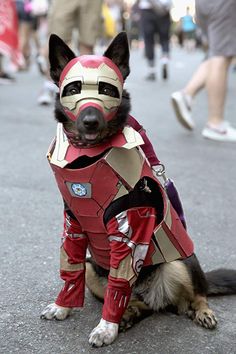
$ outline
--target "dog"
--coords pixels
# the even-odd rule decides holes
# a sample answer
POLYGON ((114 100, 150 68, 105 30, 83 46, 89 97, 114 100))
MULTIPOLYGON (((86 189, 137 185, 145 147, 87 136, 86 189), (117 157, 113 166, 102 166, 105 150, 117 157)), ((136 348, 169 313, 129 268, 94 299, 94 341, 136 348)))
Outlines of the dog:
POLYGON ((119 330, 124 331, 143 318, 151 313, 171 306, 178 314, 186 314, 196 323, 208 329, 216 328, 217 322, 214 312, 208 307, 207 295, 224 295, 236 293, 236 271, 221 269, 204 273, 193 250, 193 246, 184 226, 167 197, 164 188, 154 175, 145 153, 145 147, 142 152, 139 147, 144 142, 138 132, 132 126, 129 114, 131 107, 129 93, 123 89, 123 84, 130 72, 129 61, 129 47, 126 32, 120 32, 108 47, 103 56, 88 56, 76 57, 70 48, 56 35, 51 35, 49 43, 49 57, 51 78, 60 89, 55 106, 55 118, 58 123, 57 136, 49 148, 48 159, 56 178, 58 186, 64 200, 64 223, 63 244, 61 248, 61 276, 65 283, 55 302, 47 306, 41 314, 41 318, 63 320, 68 317, 73 307, 83 306, 85 284, 96 297, 104 302, 102 319, 89 336, 89 343, 97 347, 110 344, 116 339, 119 330), (85 262, 87 246, 92 254, 85 262))

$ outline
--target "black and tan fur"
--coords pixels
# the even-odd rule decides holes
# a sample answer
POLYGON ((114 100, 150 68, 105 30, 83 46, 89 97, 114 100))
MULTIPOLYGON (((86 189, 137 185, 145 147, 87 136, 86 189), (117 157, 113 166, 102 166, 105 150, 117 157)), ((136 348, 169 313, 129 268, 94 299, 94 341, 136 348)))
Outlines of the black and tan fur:
MULTIPOLYGON (((195 322, 206 328, 212 329, 216 327, 217 321, 215 315, 208 305, 207 300, 207 295, 224 295, 236 293, 236 271, 222 269, 210 272, 204 274, 197 259, 196 255, 194 255, 184 260, 179 260, 155 266, 143 267, 133 288, 132 297, 120 325, 120 330, 125 330, 144 317, 153 312, 171 306, 180 314, 186 314, 195 322)), ((51 77, 58 85, 60 75, 64 67, 69 61, 75 57, 74 53, 56 36, 52 36, 50 40, 50 52, 49 56, 51 67, 51 77)), ((124 90, 122 101, 115 119, 107 123, 99 119, 96 128, 90 128, 89 132, 96 129, 99 133, 98 140, 93 143, 98 143, 114 134, 125 125, 128 113, 130 109, 130 101, 129 94, 124 90)), ((123 74, 124 79, 129 75, 129 54, 127 37, 125 33, 120 33, 111 44, 104 55, 113 60, 123 74)), ((87 286, 96 297, 103 300, 107 281, 108 272, 97 265, 91 258, 87 261, 86 274, 86 282, 87 286)), ((70 121, 63 111, 58 97, 57 96, 55 112, 56 121, 63 123, 66 130, 72 132, 78 140, 83 141, 85 145, 84 132, 83 120, 75 122, 70 121)), ((90 161, 85 161, 86 165, 90 161)))
MULTIPOLYGON (((144 267, 141 271, 133 289, 131 300, 120 325, 120 330, 122 331, 130 327, 141 319, 154 312, 167 308, 179 314, 186 314, 196 323, 206 328, 211 329, 215 328, 217 324, 217 320, 213 312, 209 307, 207 301, 207 296, 236 294, 236 270, 220 269, 205 273, 203 272, 197 259, 196 255, 193 255, 185 260, 179 260, 154 266, 144 267)), ((107 280, 108 272, 94 263, 92 259, 88 259, 86 266, 86 285, 97 298, 103 301, 107 280)))

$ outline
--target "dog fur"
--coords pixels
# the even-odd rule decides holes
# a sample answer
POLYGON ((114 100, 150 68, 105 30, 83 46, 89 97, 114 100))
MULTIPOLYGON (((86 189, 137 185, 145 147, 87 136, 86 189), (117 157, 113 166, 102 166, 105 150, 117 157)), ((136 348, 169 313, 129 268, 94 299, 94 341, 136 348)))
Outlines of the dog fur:
MULTIPOLYGON (((196 323, 211 330, 217 326, 217 319, 207 303, 207 295, 224 295, 236 293, 236 271, 221 269, 204 274, 195 254, 186 259, 154 266, 143 267, 133 288, 131 300, 119 326, 119 330, 123 331, 131 327, 134 323, 154 312, 171 306, 179 314, 186 314, 196 323)), ((82 117, 75 122, 71 121, 65 114, 60 103, 59 96, 56 97, 55 114, 56 120, 62 123, 67 131, 74 134, 76 140, 89 145, 92 141, 86 141, 86 132, 98 132, 97 138, 92 143, 97 144, 111 136, 124 127, 130 108, 130 98, 128 93, 124 90, 121 104, 115 118, 106 123, 101 117, 97 117, 97 127, 86 127, 82 117)), ((52 35, 50 39, 49 52, 50 69, 51 77, 57 85, 62 71, 65 66, 75 55, 58 36, 52 35)), ((129 53, 127 37, 124 32, 118 35, 109 46, 104 55, 109 57, 119 68, 125 80, 130 71, 129 64, 129 53)), ((96 264, 93 259, 88 259, 86 266, 86 285, 98 299, 103 300, 107 281, 108 272, 96 264)), ((118 335, 118 325, 102 319, 98 325, 90 334, 89 342, 94 346, 99 346, 112 343, 118 335)), ((51 303, 42 313, 42 318, 63 320, 70 314, 71 310, 51 303)), ((67 89, 76 89, 73 85, 67 89)))

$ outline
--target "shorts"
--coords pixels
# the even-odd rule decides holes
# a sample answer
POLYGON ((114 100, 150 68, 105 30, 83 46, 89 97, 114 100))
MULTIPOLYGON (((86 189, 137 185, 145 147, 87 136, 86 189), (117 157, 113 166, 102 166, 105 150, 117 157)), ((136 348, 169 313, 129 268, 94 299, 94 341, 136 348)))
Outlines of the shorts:
POLYGON ((236 22, 235 18, 236 12, 236 0, 196 0, 196 17, 197 23, 201 28, 203 33, 206 37, 208 42, 209 52, 209 57, 216 56, 232 57, 236 55, 236 22))
POLYGON ((16 1, 16 9, 19 22, 25 22, 32 23, 33 19, 33 18, 30 13, 26 12, 24 8, 24 2, 20 1, 16 1))
POLYGON ((102 21, 102 0, 54 0, 49 11, 49 32, 56 34, 60 37, 66 42, 69 43, 72 38, 72 30, 77 29, 79 33, 79 42, 89 46, 94 46, 98 37, 101 33, 102 21))
POLYGON ((195 30, 191 30, 193 31, 187 31, 183 32, 183 35, 184 39, 188 40, 195 39, 195 30))

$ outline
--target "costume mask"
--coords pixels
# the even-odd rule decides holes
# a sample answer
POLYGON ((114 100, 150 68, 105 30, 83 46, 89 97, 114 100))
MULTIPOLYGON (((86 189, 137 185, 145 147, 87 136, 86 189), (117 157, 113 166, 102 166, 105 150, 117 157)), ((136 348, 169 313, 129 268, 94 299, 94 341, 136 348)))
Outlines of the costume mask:
POLYGON ((108 121, 112 119, 116 113, 121 102, 124 81, 121 73, 117 66, 108 58, 104 56, 89 55, 85 55, 73 59, 69 62, 61 73, 59 85, 61 103, 66 113, 74 122, 81 112, 87 107, 92 106, 101 111, 106 121, 108 121))

